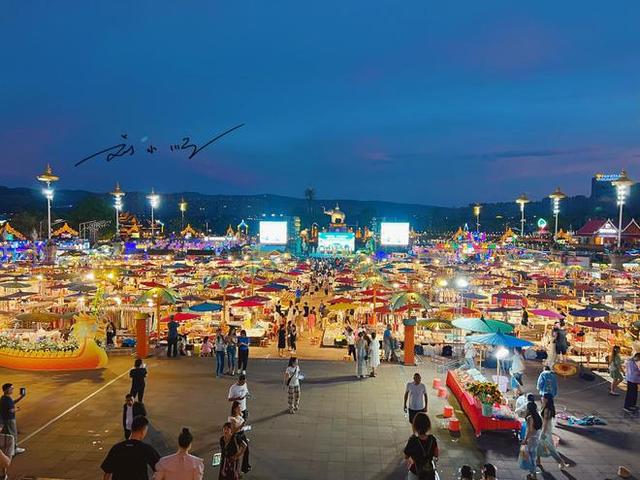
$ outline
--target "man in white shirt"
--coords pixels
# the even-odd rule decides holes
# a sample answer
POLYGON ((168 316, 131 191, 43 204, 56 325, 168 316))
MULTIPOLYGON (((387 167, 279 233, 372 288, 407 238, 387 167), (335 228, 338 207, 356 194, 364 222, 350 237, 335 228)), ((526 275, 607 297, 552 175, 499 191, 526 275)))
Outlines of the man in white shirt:
POLYGON ((415 373, 413 378, 413 382, 408 382, 404 396, 404 403, 403 405, 404 411, 409 413, 409 422, 412 423, 415 416, 418 412, 426 412, 428 399, 425 385, 421 383, 421 374, 415 373))
POLYGON ((248 421, 248 413, 246 400, 249 395, 249 391, 246 382, 246 375, 242 374, 239 377, 237 382, 230 387, 228 397, 228 401, 231 402, 238 401, 241 409, 243 418, 248 421))

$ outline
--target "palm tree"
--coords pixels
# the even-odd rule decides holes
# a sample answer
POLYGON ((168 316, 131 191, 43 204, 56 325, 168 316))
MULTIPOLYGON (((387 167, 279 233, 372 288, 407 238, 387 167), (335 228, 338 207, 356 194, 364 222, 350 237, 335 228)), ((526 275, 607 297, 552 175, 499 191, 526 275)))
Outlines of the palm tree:
POLYGON ((157 344, 159 344, 160 338, 160 313, 161 305, 172 305, 176 303, 180 300, 180 295, 175 290, 165 287, 153 287, 146 291, 136 299, 136 304, 141 304, 150 300, 155 303, 156 309, 157 335, 157 344))
POLYGON ((408 317, 411 318, 412 308, 412 304, 418 303, 425 308, 429 308, 429 303, 427 297, 420 293, 414 292, 402 292, 393 296, 390 301, 391 309, 396 310, 406 305, 410 306, 409 307, 408 312, 408 317))
POLYGON ((376 271, 372 274, 368 276, 361 282, 361 286, 367 289, 372 288, 372 324, 376 324, 377 317, 375 311, 377 300, 378 287, 388 287, 389 285, 384 276, 380 273, 376 271))
POLYGON ((223 298, 223 322, 226 322, 226 316, 227 312, 226 307, 226 289, 232 284, 237 282, 237 277, 229 274, 220 274, 213 279, 219 286, 222 290, 223 298))
POLYGON ((254 280, 258 273, 259 272, 263 269, 263 267, 256 263, 250 263, 242 267, 243 271, 244 271, 249 274, 250 278, 251 294, 252 296, 254 293, 254 280))

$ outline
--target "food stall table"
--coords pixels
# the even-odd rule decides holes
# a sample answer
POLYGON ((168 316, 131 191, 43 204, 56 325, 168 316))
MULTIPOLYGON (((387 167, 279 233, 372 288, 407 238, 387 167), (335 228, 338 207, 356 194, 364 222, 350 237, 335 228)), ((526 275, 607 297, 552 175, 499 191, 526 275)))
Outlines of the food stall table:
POLYGON ((450 370, 447 374, 446 384, 458 401, 469 419, 474 429, 476 436, 479 437, 483 431, 511 431, 517 436, 521 429, 521 425, 520 421, 516 419, 510 420, 505 419, 501 420, 493 417, 486 417, 482 415, 482 409, 478 400, 467 392, 460 383, 454 372, 450 370))

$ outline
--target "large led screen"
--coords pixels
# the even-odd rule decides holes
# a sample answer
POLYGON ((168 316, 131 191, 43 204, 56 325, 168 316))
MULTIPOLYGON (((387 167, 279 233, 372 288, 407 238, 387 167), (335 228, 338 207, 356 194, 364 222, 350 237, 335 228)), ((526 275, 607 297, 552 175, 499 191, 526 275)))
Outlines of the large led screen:
POLYGON ((287 221, 260 221, 259 226, 259 243, 265 245, 287 245, 287 221))
POLYGON ((326 255, 343 255, 352 253, 355 248, 355 234, 351 232, 320 232, 318 235, 318 243, 317 252, 326 255))
POLYGON ((409 223, 397 222, 382 222, 381 225, 380 241, 382 246, 407 246, 409 243, 409 231, 410 227, 409 223))

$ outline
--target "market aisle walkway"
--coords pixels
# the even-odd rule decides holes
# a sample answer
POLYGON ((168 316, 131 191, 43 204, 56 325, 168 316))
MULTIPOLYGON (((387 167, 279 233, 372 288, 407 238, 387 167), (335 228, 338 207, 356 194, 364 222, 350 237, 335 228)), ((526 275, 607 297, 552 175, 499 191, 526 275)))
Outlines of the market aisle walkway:
MULTIPOLYGON (((429 362, 412 369, 397 365, 382 365, 377 379, 354 379, 354 364, 347 362, 303 361, 300 366, 305 375, 300 414, 286 414, 286 395, 282 388, 283 360, 254 360, 249 363, 249 385, 254 397, 249 401, 253 471, 247 479, 404 479, 401 451, 410 433, 410 426, 401 409, 404 387, 416 370, 422 373, 430 395, 430 412, 441 448, 441 479, 452 479, 459 465, 468 463, 477 467, 486 460, 498 463, 502 480, 523 478, 523 473, 517 469, 515 458, 517 445, 509 434, 485 434, 477 442, 461 412, 463 432, 460 441, 454 442, 447 431, 440 427, 444 400, 435 398, 430 387, 435 370, 429 362)), ((194 453, 204 457, 207 465, 206 478, 216 478, 217 472, 209 465, 230 406, 226 397, 232 378, 215 379, 213 358, 183 358, 176 360, 161 359, 149 360, 149 384, 144 398, 153 427, 149 439, 163 454, 172 452, 180 427, 191 426, 196 439, 194 453)), ((98 478, 100 463, 110 446, 121 439, 121 406, 129 385, 127 378, 117 381, 27 442, 28 453, 16 458, 12 471, 14 479, 28 475, 80 480, 98 478)), ((548 479, 605 479, 604 470, 614 479, 610 466, 626 459, 629 466, 638 448, 637 422, 618 420, 606 427, 594 427, 560 435, 566 443, 561 450, 579 464, 565 476, 550 463, 548 479)), ((74 388, 72 375, 56 376, 20 374, 2 370, 3 377, 18 384, 17 377, 34 392, 43 391, 52 396, 52 407, 48 407, 43 396, 36 410, 25 405, 18 419, 24 436, 88 394, 85 379, 74 388)), ((114 373, 106 372, 104 382, 115 376, 116 366, 124 370, 124 359, 112 362, 114 373)), ((570 391, 569 385, 561 382, 561 390, 570 391)), ((593 395, 604 393, 595 388, 593 395)), ((96 380, 94 391, 100 386, 96 380)))

